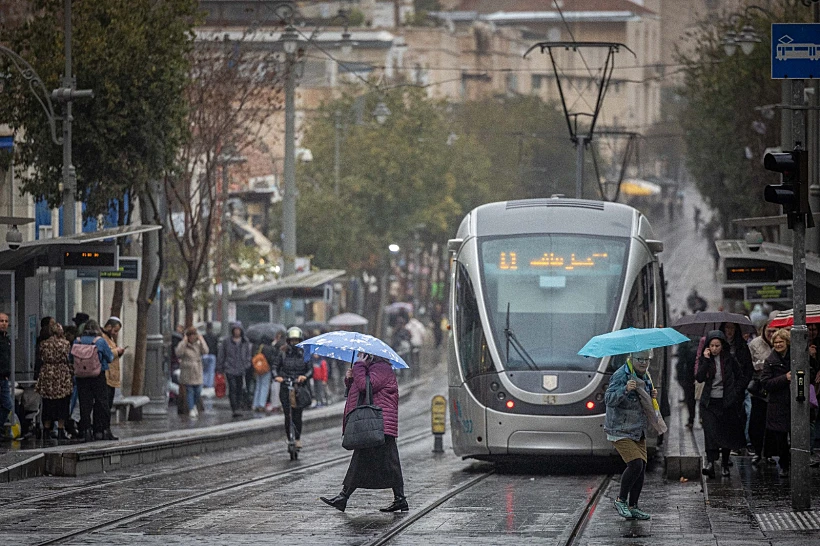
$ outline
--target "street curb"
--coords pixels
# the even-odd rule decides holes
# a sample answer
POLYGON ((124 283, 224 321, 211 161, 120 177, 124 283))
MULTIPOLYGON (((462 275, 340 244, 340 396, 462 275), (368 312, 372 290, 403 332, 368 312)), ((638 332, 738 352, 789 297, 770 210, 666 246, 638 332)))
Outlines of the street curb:
POLYGON ((1 469, 0 470, 0 483, 7 483, 24 479, 43 475, 45 464, 45 456, 41 452, 25 460, 1 469))
MULTIPOLYGON (((268 417, 193 429, 151 435, 120 441, 64 446, 43 449, 39 455, 44 460, 38 473, 29 473, 21 477, 32 477, 45 474, 75 477, 116 470, 140 464, 149 463, 280 441, 283 436, 283 415, 268 417)), ((329 407, 307 412, 303 419, 303 430, 307 432, 340 426, 344 405, 340 403, 329 407)), ((410 395, 427 379, 419 379, 402 386, 400 399, 410 395)))

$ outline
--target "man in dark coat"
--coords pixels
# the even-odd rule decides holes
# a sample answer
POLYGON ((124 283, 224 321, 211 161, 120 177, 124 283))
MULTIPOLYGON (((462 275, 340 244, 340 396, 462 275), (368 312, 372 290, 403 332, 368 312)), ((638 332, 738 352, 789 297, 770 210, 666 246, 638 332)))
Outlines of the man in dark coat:
POLYGON ((10 378, 12 369, 11 356, 11 339, 8 333, 9 323, 9 315, 5 313, 0 313, 0 410, 2 413, 0 416, 0 427, 5 423, 9 415, 14 409, 14 404, 11 392, 10 378))
MULTIPOLYGON (((313 376, 313 364, 304 361, 304 350, 295 346, 303 340, 304 336, 301 329, 297 327, 292 327, 287 330, 286 339, 287 345, 280 351, 275 367, 275 382, 282 384, 287 379, 292 380, 297 388, 309 388, 308 380, 313 376)), ((279 396, 285 418, 284 426, 288 441, 291 441, 291 418, 293 422, 296 446, 297 449, 301 449, 302 413, 303 407, 294 407, 291 403, 289 389, 283 385, 280 389, 279 396)), ((308 405, 313 398, 310 394, 308 405)))
POLYGON ((695 364, 697 352, 698 341, 696 337, 694 340, 678 345, 676 368, 676 378, 682 390, 685 402, 688 412, 688 418, 686 427, 691 429, 694 424, 696 408, 695 391, 695 364))
POLYGON ((228 384, 230 401, 233 417, 241 416, 240 410, 243 406, 244 392, 244 382, 246 371, 252 367, 252 345, 245 335, 241 322, 234 322, 231 327, 231 335, 220 342, 216 370, 225 374, 228 384))

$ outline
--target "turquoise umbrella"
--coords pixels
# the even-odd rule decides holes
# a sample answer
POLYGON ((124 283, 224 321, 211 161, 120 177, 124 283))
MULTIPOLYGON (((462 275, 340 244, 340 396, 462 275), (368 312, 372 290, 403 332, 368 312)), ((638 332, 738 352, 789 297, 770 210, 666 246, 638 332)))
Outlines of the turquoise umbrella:
POLYGON ((598 335, 590 339, 578 353, 579 355, 593 357, 600 357, 630 353, 667 346, 689 341, 688 337, 671 328, 630 328, 598 335))

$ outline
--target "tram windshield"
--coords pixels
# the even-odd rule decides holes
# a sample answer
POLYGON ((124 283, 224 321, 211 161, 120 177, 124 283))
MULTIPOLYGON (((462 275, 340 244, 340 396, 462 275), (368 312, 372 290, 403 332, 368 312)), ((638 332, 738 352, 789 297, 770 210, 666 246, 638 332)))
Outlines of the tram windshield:
POLYGON ((480 244, 483 286, 494 339, 507 370, 591 370, 597 367, 599 359, 582 357, 576 354, 591 337, 612 330, 623 285, 629 240, 625 238, 603 237, 557 234, 538 235, 483 239, 480 244), (516 350, 513 343, 507 348, 509 334, 504 332, 508 325, 513 337, 524 350, 516 350))

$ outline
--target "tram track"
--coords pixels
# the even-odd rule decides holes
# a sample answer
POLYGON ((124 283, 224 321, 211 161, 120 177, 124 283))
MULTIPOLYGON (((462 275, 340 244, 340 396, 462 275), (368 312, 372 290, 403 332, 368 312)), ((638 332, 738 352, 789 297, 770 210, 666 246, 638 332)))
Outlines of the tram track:
MULTIPOLYGON (((0 509, 8 509, 28 504, 67 496, 85 492, 147 480, 155 480, 159 478, 170 476, 178 476, 184 474, 191 474, 228 464, 244 461, 255 455, 255 451, 264 450, 267 446, 256 446, 236 456, 219 460, 215 462, 183 467, 176 467, 157 472, 151 471, 135 475, 98 483, 68 487, 48 493, 0 503, 0 509)), ((420 411, 406 417, 407 421, 422 417, 427 417, 428 411, 420 411)), ((334 434, 338 435, 338 427, 333 427, 316 431, 318 433, 334 434)))
MULTIPOLYGON (((378 537, 364 544, 363 546, 385 546, 442 505, 462 493, 470 489, 495 473, 494 468, 469 480, 448 491, 409 516, 396 525, 387 530, 378 537)), ((610 474, 603 477, 593 493, 587 500, 580 514, 576 520, 563 546, 575 546, 589 522, 614 475, 610 474)))
MULTIPOLYGON (((158 504, 91 526, 82 528, 36 544, 36 546, 43 546, 62 543, 73 538, 112 529, 124 524, 130 523, 148 515, 159 513, 167 509, 181 506, 215 496, 223 493, 301 473, 313 469, 330 467, 339 464, 349 462, 350 454, 346 453, 319 462, 307 464, 301 464, 297 467, 282 470, 249 479, 214 487, 204 491, 158 504)), ((410 444, 424 437, 429 437, 429 430, 400 438, 397 444, 402 445, 410 444)), ((110 484, 121 484, 125 480, 108 482, 110 484)), ((98 486, 103 486, 108 484, 98 484, 98 486)))

